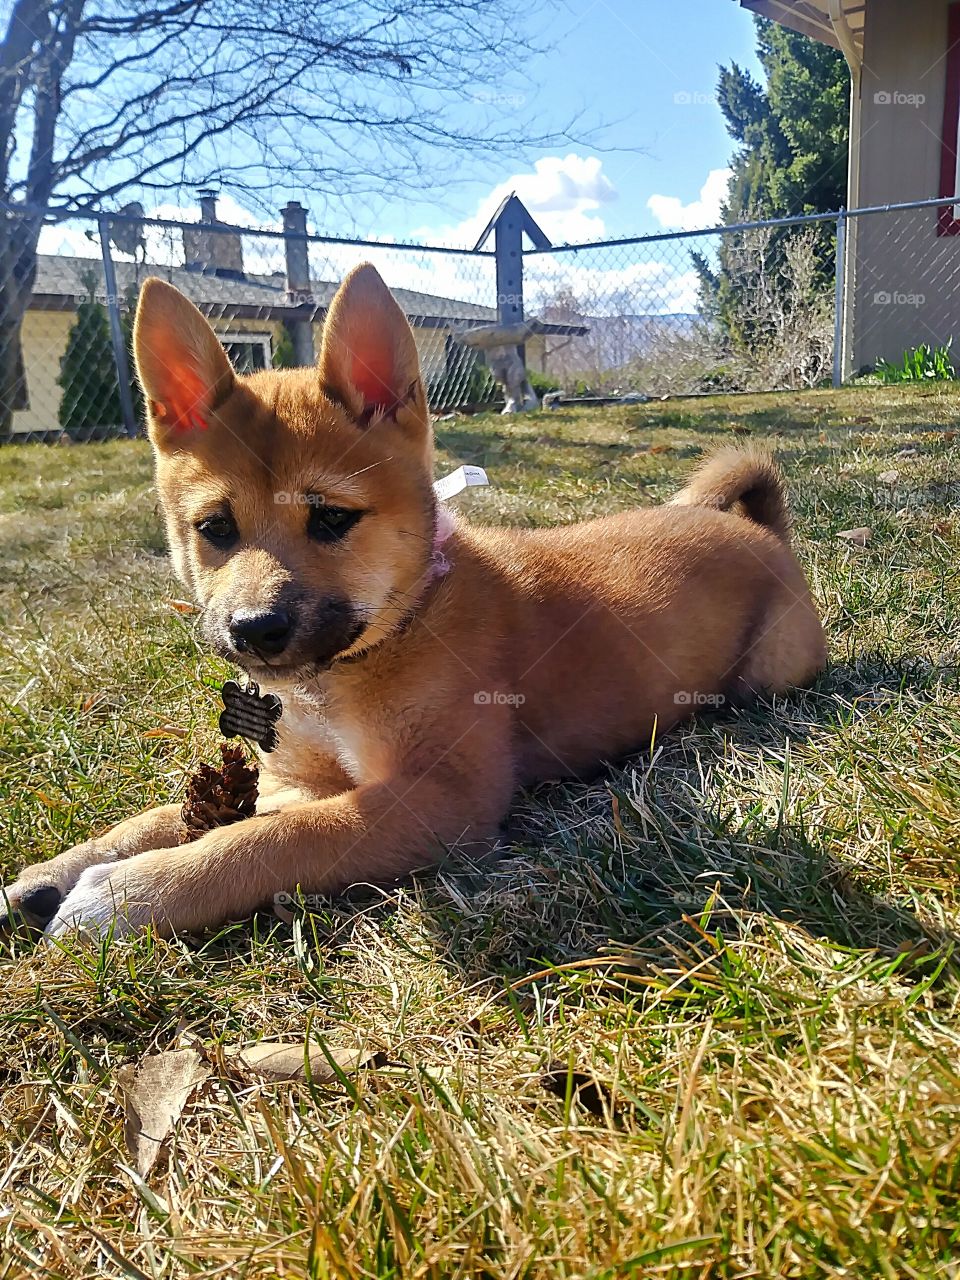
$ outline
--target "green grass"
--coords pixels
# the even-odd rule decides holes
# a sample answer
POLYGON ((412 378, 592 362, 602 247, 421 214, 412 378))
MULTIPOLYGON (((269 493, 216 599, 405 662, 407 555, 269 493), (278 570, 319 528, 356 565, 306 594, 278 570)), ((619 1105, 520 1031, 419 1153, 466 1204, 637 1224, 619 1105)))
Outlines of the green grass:
MULTIPOLYGON (((826 622, 833 664, 812 691, 694 722, 590 786, 547 785, 517 799, 504 859, 485 871, 456 864, 380 895, 339 901, 291 926, 266 914, 202 940, 36 949, 20 934, 6 944, 0 1024, 0 1276, 489 1277, 926 1277, 955 1275, 960 1239, 960 698, 959 693, 960 391, 950 385, 664 402, 623 409, 439 422, 439 473, 461 460, 485 464, 496 487, 459 501, 475 518, 523 525, 562 521, 668 497, 703 450, 742 435, 775 443, 794 491, 798 546, 826 622), (336 1046, 381 1045, 380 1064, 340 1084, 250 1085, 216 1071, 188 1107, 148 1185, 129 1173, 118 1069, 187 1038, 214 1057, 221 1042, 307 1034, 336 1046), (849 547, 836 533, 866 524, 874 533, 866 548, 849 547)), ((199 758, 212 759, 221 664, 199 647, 166 562, 145 444, 120 442, 69 448, 30 446, 0 450, 0 717, 0 838, 5 876, 140 808, 176 795, 199 758)))

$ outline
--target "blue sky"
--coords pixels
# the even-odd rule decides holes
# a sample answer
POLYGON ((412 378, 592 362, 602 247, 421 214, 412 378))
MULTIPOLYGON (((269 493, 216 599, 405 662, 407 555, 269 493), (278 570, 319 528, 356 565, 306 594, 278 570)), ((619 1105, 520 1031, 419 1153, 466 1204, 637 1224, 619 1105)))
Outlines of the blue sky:
POLYGON ((538 153, 539 165, 509 161, 485 166, 477 181, 423 202, 392 209, 390 233, 399 237, 434 233, 455 237, 483 224, 482 214, 502 191, 515 187, 533 208, 556 240, 637 234, 666 227, 710 225, 725 184, 717 174, 728 165, 732 147, 714 98, 718 65, 735 60, 758 73, 752 17, 731 0, 569 0, 558 11, 553 50, 530 66, 529 102, 546 126, 559 124, 577 111, 608 124, 596 132, 603 148, 577 144, 538 153))
MULTIPOLYGON (((515 189, 556 244, 716 224, 732 147, 714 98, 719 65, 735 60, 758 74, 752 17, 731 0, 566 0, 552 9, 554 27, 543 39, 553 47, 504 79, 504 100, 543 133, 562 128, 572 117, 581 116, 586 137, 522 157, 506 154, 494 161, 466 156, 460 168, 471 177, 457 185, 416 198, 350 199, 324 215, 320 200, 306 198, 312 231, 471 245, 497 202, 515 189)), ((301 191, 277 188, 266 208, 249 206, 222 192, 218 211, 222 220, 252 227, 277 227, 280 219, 272 212, 301 191)), ((44 231, 42 250, 95 254, 96 248, 81 231, 65 225, 44 231)), ((196 200, 180 195, 163 202, 144 200, 148 213, 170 217, 197 217, 196 200)), ((494 77, 477 95, 478 118, 489 114, 489 94, 498 92, 494 77)))

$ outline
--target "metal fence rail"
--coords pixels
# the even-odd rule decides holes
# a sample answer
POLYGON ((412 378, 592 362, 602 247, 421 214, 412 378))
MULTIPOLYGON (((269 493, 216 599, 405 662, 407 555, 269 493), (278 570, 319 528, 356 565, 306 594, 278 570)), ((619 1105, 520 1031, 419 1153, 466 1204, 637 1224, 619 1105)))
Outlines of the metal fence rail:
POLYGON ((0 210, 0 274, 6 266, 6 285, 0 277, 0 430, 15 438, 91 440, 142 430, 143 406, 132 372, 130 344, 136 300, 141 283, 152 274, 167 279, 192 299, 210 320, 239 371, 307 364, 316 360, 323 319, 341 278, 361 260, 373 261, 397 297, 413 328, 432 405, 487 405, 496 400, 496 387, 478 352, 463 342, 463 333, 497 319, 493 253, 306 235, 304 211, 297 206, 285 210, 285 232, 255 230, 216 223, 108 216, 45 220, 26 300, 15 325, 2 325, 3 311, 14 294, 15 248, 26 215, 14 210, 0 210))
POLYGON ((126 213, 67 218, 49 211, 0 206, 0 433, 8 438, 93 439, 141 430, 143 407, 130 368, 130 334, 137 291, 147 275, 161 275, 180 287, 205 312, 240 370, 312 363, 326 311, 340 278, 361 259, 374 261, 411 321, 434 409, 496 407, 503 401, 476 333, 512 324, 536 389, 569 393, 666 395, 723 390, 801 389, 838 381, 923 342, 945 344, 960 327, 960 197, 571 245, 552 246, 515 197, 505 202, 476 247, 401 244, 307 234, 305 209, 294 203, 282 210, 282 229, 229 226, 217 220, 212 196, 201 199, 202 221, 167 220, 126 213), (40 227, 39 252, 29 251, 40 227))

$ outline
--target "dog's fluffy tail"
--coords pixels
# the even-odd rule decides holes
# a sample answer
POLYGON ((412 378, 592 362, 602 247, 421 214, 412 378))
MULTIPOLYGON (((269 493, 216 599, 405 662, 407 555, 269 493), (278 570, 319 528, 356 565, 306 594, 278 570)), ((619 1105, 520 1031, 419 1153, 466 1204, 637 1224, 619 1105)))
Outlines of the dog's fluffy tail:
POLYGON ((785 542, 789 541, 791 524, 784 480, 781 470, 771 455, 761 449, 730 446, 714 453, 699 467, 687 485, 672 500, 674 504, 699 506, 737 513, 770 530, 785 542))

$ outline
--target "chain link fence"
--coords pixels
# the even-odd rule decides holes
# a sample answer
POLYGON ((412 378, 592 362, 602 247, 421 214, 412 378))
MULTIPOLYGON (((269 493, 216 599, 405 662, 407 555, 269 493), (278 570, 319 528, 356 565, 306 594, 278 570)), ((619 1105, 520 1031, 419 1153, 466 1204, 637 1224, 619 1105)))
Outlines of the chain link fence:
MULTIPOLYGON (((525 359, 536 391, 588 397, 649 396, 812 388, 873 368, 881 358, 896 363, 911 346, 947 344, 960 328, 960 203, 936 201, 527 251, 521 256, 525 359)), ((131 371, 129 344, 137 292, 147 275, 161 275, 191 297, 209 318, 239 370, 313 363, 327 309, 340 280, 359 260, 373 260, 411 321, 435 413, 500 407, 503 399, 476 336, 502 323, 495 251, 308 236, 304 211, 294 204, 284 211, 284 231, 225 226, 208 204, 205 221, 162 220, 133 214, 67 219, 12 209, 0 210, 0 434, 8 438, 89 440, 142 429, 143 406, 131 371), (29 250, 40 221, 39 252, 29 250)))
POLYGON ((168 280, 194 301, 211 322, 239 372, 308 364, 316 359, 325 314, 342 277, 362 259, 374 262, 411 322, 433 408, 464 406, 477 409, 497 404, 498 390, 479 351, 464 341, 465 333, 497 320, 494 254, 433 247, 326 240, 301 234, 242 229, 214 223, 131 218, 62 219, 44 224, 36 255, 16 255, 17 235, 27 231, 22 215, 8 211, 0 219, 0 307, 0 426, 7 438, 92 440, 137 433, 143 426, 143 405, 132 371, 131 336, 137 297, 142 282, 153 274, 168 280), (15 305, 18 292, 25 297, 18 315, 15 305))
POLYGON ((536 315, 583 325, 585 336, 546 341, 542 369, 544 382, 553 381, 565 391, 604 396, 630 392, 656 396, 739 390, 797 389, 820 385, 832 377, 835 319, 836 218, 798 224, 756 224, 730 230, 671 234, 525 254, 525 293, 536 315))

